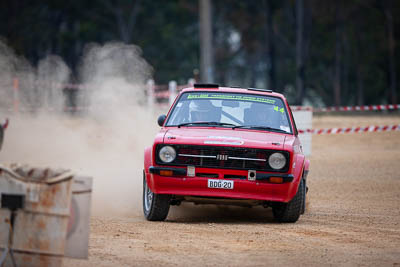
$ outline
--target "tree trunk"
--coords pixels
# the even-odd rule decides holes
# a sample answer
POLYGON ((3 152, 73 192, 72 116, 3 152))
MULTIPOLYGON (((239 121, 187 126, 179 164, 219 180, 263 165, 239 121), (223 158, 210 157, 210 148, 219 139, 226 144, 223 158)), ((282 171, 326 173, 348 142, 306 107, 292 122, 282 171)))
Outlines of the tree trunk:
POLYGON ((257 76, 256 66, 257 64, 257 57, 256 52, 249 52, 248 56, 247 57, 247 64, 249 67, 248 66, 249 87, 252 88, 256 88, 257 76))
POLYGON ((360 106, 364 105, 364 85, 362 72, 362 68, 361 64, 358 64, 357 67, 357 105, 360 106))
POLYGON ((397 90, 396 78, 395 57, 394 53, 395 53, 394 27, 393 21, 392 8, 392 4, 393 4, 391 0, 386 0, 384 6, 384 12, 386 20, 386 24, 388 52, 389 85, 389 102, 392 104, 397 104, 397 93, 396 88, 397 90))
POLYGON ((128 44, 132 42, 133 29, 136 23, 137 16, 139 9, 141 0, 136 0, 129 6, 129 10, 126 10, 126 7, 121 4, 117 5, 120 3, 115 3, 110 0, 102 0, 103 4, 109 9, 113 12, 120 37, 123 42, 128 44), (126 12, 128 12, 128 16, 124 16, 126 12), (116 5, 116 7, 113 6, 116 5))
POLYGON ((364 75, 363 77, 364 72, 363 51, 363 36, 362 31, 358 29, 356 32, 355 39, 355 47, 354 52, 353 52, 356 63, 357 91, 357 95, 356 102, 357 100, 357 105, 361 106, 364 105, 364 75))
POLYGON ((349 85, 350 79, 351 59, 350 46, 349 41, 345 32, 343 32, 342 35, 341 44, 343 57, 342 58, 342 78, 341 95, 343 100, 342 105, 348 105, 353 104, 355 103, 350 103, 350 101, 355 101, 351 99, 351 97, 352 93, 349 85))
POLYGON ((202 82, 209 83, 214 83, 214 66, 213 57, 212 34, 212 13, 211 15, 212 4, 211 0, 199 0, 200 14, 200 74, 200 78, 202 82))
POLYGON ((268 89, 277 90, 276 86, 275 61, 275 47, 274 43, 273 22, 272 18, 273 14, 271 7, 271 0, 264 0, 265 12, 265 23, 266 37, 265 56, 267 64, 267 75, 266 86, 268 89))
POLYGON ((296 26, 297 24, 296 33, 296 104, 301 106, 304 96, 304 82, 305 78, 304 71, 304 47, 303 49, 304 43, 303 35, 304 29, 304 4, 303 0, 296 0, 296 26))
POLYGON ((334 91, 334 105, 336 106, 340 106, 341 102, 341 70, 342 50, 341 43, 342 33, 340 15, 340 10, 339 3, 336 3, 335 20, 336 33, 335 54, 335 64, 334 79, 333 83, 334 91))

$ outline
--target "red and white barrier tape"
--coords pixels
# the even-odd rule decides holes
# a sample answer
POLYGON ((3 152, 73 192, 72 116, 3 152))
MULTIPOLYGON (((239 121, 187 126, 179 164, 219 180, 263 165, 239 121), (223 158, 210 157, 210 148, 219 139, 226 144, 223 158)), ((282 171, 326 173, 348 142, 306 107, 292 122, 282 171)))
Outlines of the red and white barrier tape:
MULTIPOLYGON (((324 112, 350 111, 375 111, 392 110, 396 110, 400 109, 400 104, 394 104, 392 105, 388 104, 386 105, 376 105, 354 106, 331 107, 319 108, 315 108, 307 106, 291 106, 292 111, 301 111, 324 112)), ((60 83, 49 81, 35 81, 36 86, 49 86, 57 88, 62 88, 66 90, 72 90, 87 89, 94 86, 93 85, 87 84, 60 83)), ((168 89, 168 85, 153 85, 152 89, 151 89, 153 97, 158 98, 164 98, 166 99, 170 97, 171 93, 168 89)), ((176 89, 178 92, 185 88, 193 86, 192 84, 186 84, 184 85, 177 85, 176 89)))
POLYGON ((158 98, 169 98, 170 94, 170 92, 168 91, 163 91, 159 92, 155 92, 153 95, 158 98))
MULTIPOLYGON (((153 91, 153 96, 159 98, 169 98, 171 94, 171 92, 167 89, 168 90, 162 90, 154 92, 153 91)), ((189 87, 193 85, 185 84, 187 85, 178 85, 176 89, 177 89, 177 92, 179 92, 184 89, 189 87)), ((161 87, 162 86, 155 86, 154 89, 159 89, 163 88, 165 89, 165 86, 161 87)))
POLYGON ((304 133, 319 134, 332 134, 353 133, 375 132, 397 131, 400 131, 400 125, 387 125, 385 126, 371 126, 359 127, 339 128, 335 128, 315 129, 311 129, 297 130, 300 134, 304 133))
POLYGON ((291 106, 292 111, 306 111, 323 112, 344 111, 374 111, 391 110, 395 110, 400 109, 400 104, 396 104, 392 105, 388 104, 389 105, 379 105, 359 106, 350 106, 336 107, 316 108, 301 106, 291 106))
POLYGON ((313 108, 309 106, 290 106, 290 107, 293 112, 296 111, 313 111, 313 108))

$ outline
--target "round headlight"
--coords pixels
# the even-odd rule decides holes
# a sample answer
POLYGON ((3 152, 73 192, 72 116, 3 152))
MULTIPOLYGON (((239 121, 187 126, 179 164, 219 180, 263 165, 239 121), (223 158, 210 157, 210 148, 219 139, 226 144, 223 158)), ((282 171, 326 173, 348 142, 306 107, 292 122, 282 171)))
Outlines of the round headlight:
POLYGON ((282 169, 286 164, 286 160, 285 156, 282 153, 276 152, 272 154, 271 154, 268 160, 269 165, 274 169, 279 170, 277 169, 282 169))
POLYGON ((159 152, 159 157, 163 162, 168 163, 172 162, 176 157, 176 152, 174 148, 170 146, 165 146, 161 148, 159 152))

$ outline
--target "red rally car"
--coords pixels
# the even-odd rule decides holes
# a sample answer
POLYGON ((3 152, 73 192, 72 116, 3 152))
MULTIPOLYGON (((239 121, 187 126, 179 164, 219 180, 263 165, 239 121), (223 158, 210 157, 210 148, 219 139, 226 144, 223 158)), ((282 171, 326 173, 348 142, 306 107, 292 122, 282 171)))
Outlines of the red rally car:
POLYGON ((166 115, 161 115, 158 119, 158 123, 162 128, 155 138, 153 146, 146 148, 144 152, 143 193, 143 208, 145 219, 152 221, 161 221, 166 219, 170 205, 178 205, 184 201, 193 202, 197 204, 217 204, 272 207, 274 218, 280 222, 296 222, 305 210, 307 188, 306 184, 309 167, 309 161, 304 156, 293 116, 289 106, 283 95, 265 89, 220 87, 213 84, 195 84, 193 88, 183 89, 166 115))

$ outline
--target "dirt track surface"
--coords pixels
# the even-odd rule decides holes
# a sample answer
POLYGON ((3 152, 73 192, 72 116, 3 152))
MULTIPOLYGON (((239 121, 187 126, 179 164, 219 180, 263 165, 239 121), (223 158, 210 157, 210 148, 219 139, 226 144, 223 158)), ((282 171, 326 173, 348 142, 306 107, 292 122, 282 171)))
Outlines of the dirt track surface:
MULTIPOLYGON (((319 266, 324 265, 400 266, 400 131, 380 133, 350 134, 313 136, 313 143, 311 161, 311 170, 308 180, 309 190, 307 211, 296 224, 279 224, 274 221, 270 209, 220 208, 213 206, 198 206, 188 205, 172 208, 169 216, 165 222, 147 222, 140 216, 135 215, 124 217, 92 217, 89 254, 89 260, 65 260, 65 266, 267 266, 274 265, 295 266, 304 265, 319 266)), ((316 117, 313 122, 313 128, 400 124, 400 116, 342 116, 338 117, 326 116, 316 117)))

